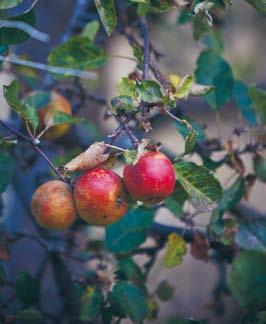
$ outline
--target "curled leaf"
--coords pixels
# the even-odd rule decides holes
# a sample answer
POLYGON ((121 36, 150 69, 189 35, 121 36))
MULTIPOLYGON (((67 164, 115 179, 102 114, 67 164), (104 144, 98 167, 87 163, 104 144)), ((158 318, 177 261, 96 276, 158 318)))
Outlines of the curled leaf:
POLYGON ((69 162, 64 166, 66 170, 67 171, 71 172, 81 170, 87 170, 93 168, 98 165, 106 161, 109 157, 109 153, 104 153, 106 149, 106 146, 104 142, 97 142, 93 144, 87 149, 87 150, 76 157, 69 162))

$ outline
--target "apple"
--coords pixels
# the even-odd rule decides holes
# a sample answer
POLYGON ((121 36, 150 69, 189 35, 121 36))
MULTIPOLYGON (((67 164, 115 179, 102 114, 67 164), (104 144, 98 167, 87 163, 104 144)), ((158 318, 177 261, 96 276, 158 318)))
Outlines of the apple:
POLYGON ((74 199, 72 191, 70 185, 62 181, 58 180, 51 180, 38 187, 34 193, 32 198, 31 207, 32 213, 37 223, 42 227, 48 229, 53 229, 55 230, 64 229, 70 226, 75 221, 76 217, 76 211, 74 199))
POLYGON ((149 204, 153 204, 161 202, 170 195, 171 195, 174 190, 175 184, 175 173, 170 160, 163 154, 159 152, 145 152, 139 159, 136 164, 126 165, 124 169, 123 176, 124 183, 130 195, 137 200, 149 204))
POLYGON ((115 222, 124 216, 127 210, 127 195, 121 177, 112 171, 104 168, 97 167, 83 173, 78 179, 75 184, 74 191, 74 196, 78 213, 83 220, 92 225, 100 225, 104 226, 115 222))

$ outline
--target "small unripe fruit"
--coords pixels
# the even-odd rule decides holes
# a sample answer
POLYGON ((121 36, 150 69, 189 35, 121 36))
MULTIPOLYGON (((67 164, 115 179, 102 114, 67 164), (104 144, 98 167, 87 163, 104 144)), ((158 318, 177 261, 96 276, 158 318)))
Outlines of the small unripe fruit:
MULTIPOLYGON (((29 94, 27 98, 41 94, 50 96, 50 100, 47 104, 42 107, 38 107, 39 125, 38 129, 41 130, 45 127, 45 123, 49 118, 54 112, 61 112, 72 116, 72 109, 70 104, 68 100, 60 94, 55 91, 47 92, 36 91, 29 94)), ((67 134, 68 130, 69 130, 70 126, 69 124, 61 124, 59 125, 53 126, 47 131, 46 131, 42 137, 47 140, 52 140, 57 139, 67 134)))
POLYGON ((134 199, 150 204, 158 203, 162 201, 167 197, 172 194, 175 186, 175 173, 170 160, 163 154, 159 152, 145 152, 139 159, 135 165, 126 165, 124 169, 123 178, 126 187, 129 193, 134 199))
POLYGON ((39 225, 47 229, 53 229, 55 230, 64 229, 68 227, 75 221, 76 217, 76 211, 74 199, 72 191, 70 186, 62 181, 58 180, 53 180, 45 183, 38 188, 35 192, 32 198, 31 207, 33 215, 39 225))
POLYGON ((124 216, 127 210, 126 192, 121 177, 112 171, 110 170, 96 167, 96 168, 87 171, 75 182, 74 194, 77 210, 81 218, 88 223, 92 225, 107 225, 115 222, 124 216))

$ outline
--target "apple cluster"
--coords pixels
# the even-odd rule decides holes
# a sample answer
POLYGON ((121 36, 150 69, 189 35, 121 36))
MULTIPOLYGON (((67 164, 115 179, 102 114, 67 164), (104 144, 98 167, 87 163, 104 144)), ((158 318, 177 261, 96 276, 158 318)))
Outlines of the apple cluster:
POLYGON ((32 212, 38 224, 43 227, 49 229, 63 229, 69 227, 75 220, 78 214, 87 224, 105 226, 113 223, 120 219, 126 214, 128 207, 128 201, 129 197, 135 200, 140 201, 146 204, 156 204, 162 201, 173 192, 175 184, 175 174, 171 163, 167 156, 159 152, 153 152, 149 151, 144 153, 138 160, 136 164, 129 164, 124 167, 123 178, 111 170, 97 167, 86 171, 76 180, 73 191, 70 185, 60 180, 55 180, 49 181, 39 187, 35 192, 32 199, 32 212))

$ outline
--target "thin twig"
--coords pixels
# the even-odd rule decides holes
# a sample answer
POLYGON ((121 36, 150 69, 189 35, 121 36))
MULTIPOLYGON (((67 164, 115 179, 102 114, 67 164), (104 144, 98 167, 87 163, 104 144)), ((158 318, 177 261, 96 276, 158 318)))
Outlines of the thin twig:
POLYGON ((145 17, 141 17, 140 21, 142 33, 143 40, 144 46, 144 53, 143 72, 143 80, 144 80, 148 79, 149 75, 150 56, 150 42, 149 31, 147 21, 145 17))
POLYGON ((91 79, 95 80, 97 78, 97 74, 95 72, 79 70, 78 69, 66 68, 61 67, 51 66, 41 63, 28 60, 19 59, 19 58, 14 55, 8 56, 6 56, 0 55, 0 60, 8 62, 13 64, 25 66, 40 70, 42 70, 53 73, 57 74, 75 76, 81 78, 87 79, 91 79))
POLYGON ((0 27, 13 28, 19 29, 25 32, 33 38, 43 42, 47 42, 50 40, 50 36, 47 34, 40 31, 28 24, 22 21, 1 20, 0 20, 0 27))

